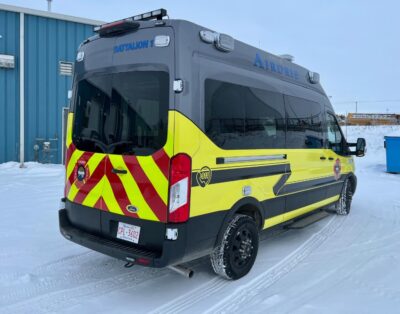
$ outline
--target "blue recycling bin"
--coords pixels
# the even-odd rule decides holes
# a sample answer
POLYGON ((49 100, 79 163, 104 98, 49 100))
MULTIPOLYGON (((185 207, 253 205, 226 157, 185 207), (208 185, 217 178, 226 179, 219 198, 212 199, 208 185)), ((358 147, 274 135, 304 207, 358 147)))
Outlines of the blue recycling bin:
POLYGON ((386 136, 384 137, 385 141, 386 155, 387 168, 387 172, 394 173, 400 173, 400 136, 386 136))

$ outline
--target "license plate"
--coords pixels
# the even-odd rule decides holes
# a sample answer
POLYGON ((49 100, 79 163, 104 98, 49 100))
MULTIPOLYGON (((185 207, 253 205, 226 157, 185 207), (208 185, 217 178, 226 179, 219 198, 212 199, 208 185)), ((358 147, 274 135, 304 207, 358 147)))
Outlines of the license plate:
POLYGON ((120 239, 124 240, 137 244, 139 241, 140 231, 140 227, 138 226, 128 224, 121 222, 120 221, 118 225, 117 238, 120 239))

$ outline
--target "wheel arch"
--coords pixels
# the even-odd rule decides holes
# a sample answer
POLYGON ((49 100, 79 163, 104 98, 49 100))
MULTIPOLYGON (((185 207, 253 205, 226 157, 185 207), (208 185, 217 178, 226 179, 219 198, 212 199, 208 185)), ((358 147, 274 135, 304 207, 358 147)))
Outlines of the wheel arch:
POLYGON ((220 242, 229 223, 233 217, 237 214, 241 214, 249 216, 254 219, 257 226, 258 230, 262 230, 264 223, 265 218, 264 217, 264 213, 263 208, 260 202, 256 199, 252 197, 245 197, 240 200, 234 204, 230 210, 226 214, 218 234, 215 245, 216 245, 220 242))
POLYGON ((347 176, 347 177, 350 181, 352 185, 351 184, 352 188, 352 190, 353 196, 356 190, 357 184, 357 178, 353 172, 350 172, 347 176))

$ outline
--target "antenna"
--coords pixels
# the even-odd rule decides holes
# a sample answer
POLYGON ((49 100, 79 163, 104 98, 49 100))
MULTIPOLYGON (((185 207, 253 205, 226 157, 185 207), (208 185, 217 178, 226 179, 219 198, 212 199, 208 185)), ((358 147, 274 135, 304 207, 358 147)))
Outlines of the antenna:
POLYGON ((47 11, 50 12, 51 12, 51 8, 52 0, 47 0, 48 6, 47 11))

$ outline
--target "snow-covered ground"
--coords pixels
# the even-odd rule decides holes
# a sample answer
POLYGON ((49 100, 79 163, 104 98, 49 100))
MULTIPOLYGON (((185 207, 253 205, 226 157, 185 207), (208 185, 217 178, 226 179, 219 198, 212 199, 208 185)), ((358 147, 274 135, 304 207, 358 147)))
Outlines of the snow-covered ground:
POLYGON ((193 279, 186 279, 167 269, 150 269, 137 266, 127 270, 122 262, 86 249, 66 240, 59 234, 57 211, 63 188, 63 167, 56 165, 43 165, 28 163, 26 169, 20 169, 16 163, 0 164, 0 313, 45 313, 50 312, 73 313, 181 313, 214 312, 323 313, 398 313, 400 306, 400 175, 385 173, 385 151, 383 147, 383 135, 400 133, 400 127, 349 127, 347 131, 351 141, 362 136, 367 139, 368 152, 366 157, 356 159, 358 186, 351 213, 348 217, 331 216, 304 229, 263 234, 258 257, 251 273, 240 280, 232 282, 213 276, 207 257, 190 263, 195 272, 193 279))

